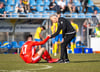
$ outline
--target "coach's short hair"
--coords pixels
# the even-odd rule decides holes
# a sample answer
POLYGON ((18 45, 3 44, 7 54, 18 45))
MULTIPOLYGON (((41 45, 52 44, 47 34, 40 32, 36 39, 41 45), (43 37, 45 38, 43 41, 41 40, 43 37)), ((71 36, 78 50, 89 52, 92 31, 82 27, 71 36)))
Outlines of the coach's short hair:
POLYGON ((54 14, 50 16, 50 19, 55 16, 57 17, 58 16, 54 14))

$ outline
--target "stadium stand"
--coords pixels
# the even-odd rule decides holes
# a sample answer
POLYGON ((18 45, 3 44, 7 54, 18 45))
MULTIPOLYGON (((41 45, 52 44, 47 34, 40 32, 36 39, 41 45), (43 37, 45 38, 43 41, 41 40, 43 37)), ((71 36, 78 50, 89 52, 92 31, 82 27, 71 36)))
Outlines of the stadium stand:
POLYGON ((11 42, 12 48, 19 48, 19 46, 16 41, 12 41, 14 42, 11 42))
MULTIPOLYGON (((50 17, 46 14, 46 11, 48 14, 55 14, 55 11, 51 11, 49 9, 50 0, 29 0, 29 3, 32 10, 33 8, 36 8, 36 11, 33 10, 31 11, 32 13, 31 14, 34 14, 34 16, 30 16, 30 13, 28 13, 26 14, 26 17, 30 18, 31 17, 31 18, 34 18, 36 16, 35 14, 37 14, 37 12, 42 13, 41 15, 44 17, 44 15, 42 15, 42 14, 46 14, 47 16, 45 16, 46 18, 50 17), (27 15, 29 15, 28 17, 27 15)), ((72 13, 72 15, 70 14, 71 15, 70 17, 73 17, 73 18, 80 18, 81 17, 81 18, 87 18, 87 17, 89 14, 91 15, 90 13, 93 13, 94 10, 97 10, 99 14, 100 13, 100 8, 99 7, 95 6, 95 5, 92 0, 89 0, 89 2, 88 2, 88 13, 86 14, 81 13, 82 12, 82 6, 79 0, 73 0, 74 3, 75 3, 75 5, 78 10, 79 14, 76 14, 76 13, 72 13), (75 15, 79 15, 79 16, 75 16, 75 15), (84 15, 84 16, 83 16, 84 15)), ((17 4, 19 3, 20 0, 0 0, 0 2, 4 2, 5 5, 5 10, 7 12, 7 14, 15 14, 14 12, 15 12, 15 8, 17 4)), ((66 14, 69 14, 69 11, 66 11, 64 14, 62 14, 63 16, 66 17, 66 14)), ((12 15, 12 17, 19 17, 18 14, 15 15, 12 15)), ((64 0, 66 2, 66 7, 69 1, 69 0, 64 0)), ((59 0, 56 0, 57 3, 59 0)), ((37 17, 41 17, 41 16, 37 16, 37 17)), ((21 14, 21 13, 20 14, 21 14)), ((10 17, 11 17, 11 16, 10 17)), ((90 17, 90 16, 89 17, 90 17)))
POLYGON ((20 41, 19 43, 19 47, 20 49, 25 42, 24 41, 20 41))

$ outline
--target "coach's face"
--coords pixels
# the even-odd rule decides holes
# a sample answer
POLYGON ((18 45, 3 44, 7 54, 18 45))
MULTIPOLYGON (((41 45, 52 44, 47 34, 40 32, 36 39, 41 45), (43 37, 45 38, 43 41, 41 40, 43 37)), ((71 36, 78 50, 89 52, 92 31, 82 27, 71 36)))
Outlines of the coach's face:
POLYGON ((53 17, 52 16, 50 20, 54 23, 58 22, 58 17, 54 16, 53 17))

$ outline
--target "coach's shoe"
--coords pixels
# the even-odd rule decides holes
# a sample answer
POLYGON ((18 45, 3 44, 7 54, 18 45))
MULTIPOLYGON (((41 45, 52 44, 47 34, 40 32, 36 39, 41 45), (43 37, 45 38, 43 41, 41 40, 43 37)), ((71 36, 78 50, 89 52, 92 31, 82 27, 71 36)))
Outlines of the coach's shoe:
POLYGON ((63 59, 59 59, 57 63, 64 63, 64 60, 63 59))
POLYGON ((46 62, 50 63, 55 63, 60 59, 55 59, 52 58, 46 62))
POLYGON ((65 63, 70 63, 69 59, 65 59, 64 62, 65 63))

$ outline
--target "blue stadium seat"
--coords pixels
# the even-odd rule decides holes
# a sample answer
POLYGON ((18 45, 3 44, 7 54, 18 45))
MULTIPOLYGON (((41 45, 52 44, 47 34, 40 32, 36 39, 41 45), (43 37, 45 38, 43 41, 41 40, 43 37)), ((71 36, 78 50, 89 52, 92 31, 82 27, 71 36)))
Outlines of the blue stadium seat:
POLYGON ((75 6, 81 6, 80 2, 78 1, 76 1, 75 4, 75 6))
POLYGON ((8 41, 4 41, 3 44, 8 43, 10 43, 8 41))
POLYGON ((19 18, 17 17, 19 17, 17 13, 12 13, 11 17, 19 18))
POLYGON ((13 7, 9 6, 6 6, 5 9, 6 12, 14 12, 14 11, 13 7))
POLYGON ((92 13, 86 13, 86 18, 91 18, 92 13))
POLYGON ((94 4, 92 0, 90 0, 88 3, 89 8, 90 7, 95 5, 94 4))
POLYGON ((41 13, 43 14, 42 17, 45 18, 49 18, 49 14, 47 12, 43 12, 45 13, 41 13))
POLYGON ((19 43, 19 47, 20 49, 25 42, 24 41, 20 41, 19 43))
POLYGON ((100 12, 100 8, 95 6, 94 9, 94 10, 98 10, 96 11, 100 12))
POLYGON ((30 2, 30 6, 36 6, 36 4, 35 0, 30 0, 29 4, 30 2))
POLYGON ((45 5, 43 8, 44 12, 46 10, 49 10, 49 6, 45 5))
POLYGON ((19 48, 19 47, 16 41, 14 41, 11 43, 13 48, 19 48))
POLYGON ((47 5, 51 4, 50 3, 50 1, 48 0, 44 0, 44 4, 47 5))
POLYGON ((0 47, 1 49, 2 42, 0 42, 0 47))
POLYGON ((93 13, 94 12, 92 8, 93 7, 88 7, 88 11, 89 13, 93 13))
POLYGON ((39 14, 41 13, 37 12, 35 14, 34 12, 34 17, 37 18, 41 18, 43 16, 39 14))
POLYGON ((0 47, 2 44, 2 42, 0 42, 0 47))
POLYGON ((37 11, 39 12, 43 12, 43 8, 42 7, 38 5, 36 8, 37 11))
POLYGON ((78 16, 78 18, 85 18, 85 14, 83 13, 79 13, 78 16))
POLYGON ((5 0, 0 0, 0 2, 6 3, 5 2, 5 0))
POLYGON ((39 5, 44 5, 43 1, 41 0, 36 0, 36 4, 39 5))
POLYGON ((72 18, 77 18, 77 13, 72 13, 72 17, 71 15, 72 18))
POLYGON ((33 14, 31 13, 27 13, 27 17, 33 18, 33 14))
POLYGON ((8 41, 4 41, 2 46, 0 46, 0 48, 7 48, 7 45, 10 43, 8 41))
POLYGON ((15 4, 19 4, 20 2, 20 0, 15 0, 15 4))
POLYGON ((76 44, 76 48, 82 48, 86 47, 86 45, 85 47, 81 41, 77 41, 76 44))
POLYGON ((7 5, 15 5, 14 0, 7 0, 7 5))

